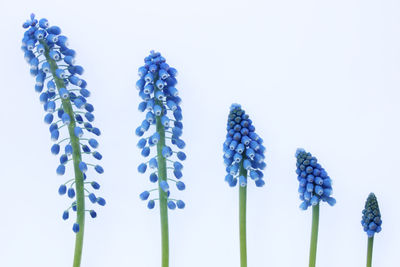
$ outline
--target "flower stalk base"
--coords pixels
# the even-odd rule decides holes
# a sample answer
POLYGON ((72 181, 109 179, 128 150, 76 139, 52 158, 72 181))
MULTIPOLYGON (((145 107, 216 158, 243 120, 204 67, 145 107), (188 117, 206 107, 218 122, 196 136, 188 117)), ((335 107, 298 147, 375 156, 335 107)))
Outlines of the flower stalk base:
POLYGON ((367 265, 365 266, 370 267, 372 266, 372 259, 373 247, 374 237, 370 237, 368 238, 368 242, 367 259, 367 265))
MULTIPOLYGON (((246 230, 246 212, 247 190, 247 186, 239 186, 239 211, 240 243, 240 259, 241 267, 247 267, 247 251, 246 230)), ((247 172, 248 171, 243 168, 243 164, 241 164, 240 173, 240 175, 246 176, 244 177, 247 178, 247 172)))
POLYGON ((318 238, 319 218, 319 204, 316 205, 312 207, 312 229, 311 233, 310 252, 309 263, 309 267, 314 267, 316 266, 316 262, 317 244, 318 238))

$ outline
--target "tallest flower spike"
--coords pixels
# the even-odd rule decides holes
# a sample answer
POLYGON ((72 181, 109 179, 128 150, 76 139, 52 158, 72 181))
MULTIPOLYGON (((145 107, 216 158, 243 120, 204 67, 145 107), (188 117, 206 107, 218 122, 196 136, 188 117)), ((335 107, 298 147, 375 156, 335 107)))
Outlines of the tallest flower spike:
POLYGON ((145 191, 140 194, 141 199, 148 202, 147 207, 152 210, 155 205, 155 200, 159 200, 161 222, 162 258, 162 267, 169 267, 169 261, 168 209, 182 209, 186 206, 182 200, 178 200, 170 197, 170 184, 174 184, 178 190, 185 190, 185 184, 181 181, 183 164, 180 162, 186 159, 185 153, 181 151, 174 151, 173 149, 181 150, 185 147, 185 143, 181 138, 183 126, 182 121, 182 111, 180 106, 181 100, 175 87, 177 83, 176 77, 177 73, 176 69, 170 67, 160 53, 151 51, 150 55, 144 59, 145 65, 139 68, 138 72, 140 77, 136 84, 140 97, 142 101, 139 105, 138 109, 146 114, 144 119, 139 127, 135 131, 137 136, 142 137, 139 141, 137 145, 141 152, 142 156, 146 157, 150 156, 150 160, 137 166, 140 173, 145 173, 149 166, 151 173, 149 177, 151 183, 158 183, 157 187, 145 191), (151 156, 151 147, 156 147, 156 154, 151 156), (150 197, 152 193, 158 192, 158 198, 150 197), (143 138, 143 134, 150 132, 147 137, 143 138))
POLYGON ((300 208, 305 211, 308 207, 312 206, 312 227, 310 247, 309 267, 315 267, 316 262, 317 242, 318 238, 319 216, 319 206, 321 200, 332 206, 336 204, 336 200, 331 196, 332 192, 332 181, 323 167, 318 163, 317 158, 311 155, 311 153, 307 152, 304 149, 298 148, 295 154, 297 160, 296 167, 297 167, 296 172, 298 176, 300 198, 302 201, 300 208))
POLYGON ((262 171, 266 166, 264 159, 264 155, 265 149, 262 138, 255 133, 255 128, 248 116, 239 104, 232 104, 228 118, 226 139, 223 145, 223 156, 226 167, 227 174, 225 180, 231 187, 235 187, 239 180, 239 205, 240 251, 240 257, 241 267, 247 267, 247 261, 246 228, 246 213, 247 181, 248 176, 255 182, 256 187, 261 187, 265 184, 262 171))
POLYGON ((56 143, 50 148, 53 155, 60 155, 60 164, 56 171, 58 175, 64 175, 69 162, 72 161, 73 167, 73 176, 58 188, 59 195, 67 195, 72 201, 71 205, 63 212, 62 218, 67 221, 71 208, 76 214, 76 220, 72 228, 76 234, 75 249, 73 267, 79 267, 81 262, 85 220, 85 213, 88 212, 93 219, 98 215, 93 209, 85 210, 85 200, 86 196, 94 204, 103 206, 107 203, 102 197, 98 197, 91 191, 100 189, 100 184, 85 175, 91 173, 87 168, 92 168, 99 174, 103 173, 103 169, 100 165, 88 163, 93 160, 100 160, 103 156, 97 151, 98 143, 95 137, 100 135, 100 130, 91 124, 94 120, 93 107, 87 100, 91 92, 86 88, 87 84, 80 76, 83 72, 83 68, 75 63, 75 51, 68 47, 67 37, 61 34, 61 29, 57 26, 50 26, 46 18, 37 20, 33 13, 29 20, 23 24, 23 28, 27 29, 22 40, 22 49, 26 60, 30 66, 30 73, 36 77, 35 91, 40 94, 39 100, 43 105, 45 112, 44 122, 50 125, 49 129, 51 138, 56 143), (67 135, 63 138, 59 137, 64 130, 67 135))

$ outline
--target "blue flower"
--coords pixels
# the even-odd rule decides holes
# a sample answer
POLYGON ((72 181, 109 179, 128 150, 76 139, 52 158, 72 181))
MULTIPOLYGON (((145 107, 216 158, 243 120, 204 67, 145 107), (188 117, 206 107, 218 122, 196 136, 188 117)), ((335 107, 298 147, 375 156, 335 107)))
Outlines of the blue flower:
POLYGON ((336 204, 336 200, 331 196, 332 192, 332 182, 326 171, 321 166, 317 161, 316 157, 312 156, 311 153, 307 152, 303 149, 299 148, 296 152, 295 156, 297 160, 296 167, 296 172, 298 176, 299 186, 298 191, 300 195, 300 200, 303 200, 299 207, 303 210, 309 209, 307 207, 313 206, 319 204, 321 200, 326 202, 332 206, 336 204))
MULTIPOLYGON (((39 99, 45 110, 44 122, 50 125, 50 139, 56 143, 51 146, 51 153, 58 156, 61 151, 66 151, 60 157, 60 164, 55 171, 59 175, 64 175, 69 162, 78 165, 80 173, 75 173, 75 177, 85 177, 85 173, 89 167, 93 167, 97 173, 104 173, 103 167, 89 163, 89 158, 83 159, 93 155, 97 161, 103 157, 98 151, 91 152, 90 147, 95 149, 99 146, 97 140, 88 136, 92 135, 99 136, 101 131, 91 125, 94 120, 94 106, 87 102, 91 92, 86 89, 87 82, 79 76, 83 73, 83 68, 75 63, 75 51, 68 47, 68 40, 66 36, 61 35, 61 29, 57 26, 50 26, 47 19, 36 19, 33 13, 30 18, 22 26, 26 29, 22 41, 22 48, 24 56, 30 67, 30 72, 35 78, 35 91, 40 93, 39 99), (68 132, 74 132, 71 137, 68 132), (65 134, 64 138, 60 137, 65 134)), ((76 210, 81 203, 76 203, 76 195, 81 193, 73 179, 61 185, 58 190, 59 195, 66 195, 73 200, 72 210, 76 210)), ((84 188, 90 193, 90 189, 99 189, 100 185, 96 182, 85 181, 84 185, 91 184, 93 188, 84 188)), ((79 224, 75 223, 73 227, 73 232, 79 232, 79 224)), ((69 219, 68 211, 63 214, 63 220, 69 219)), ((106 204, 100 197, 100 202, 96 199, 97 204, 106 204)))
POLYGON ((381 216, 377 199, 374 193, 370 193, 366 201, 364 210, 362 212, 362 219, 361 223, 365 232, 367 233, 368 237, 373 237, 375 233, 379 233, 381 231, 381 227, 382 223, 381 216))
POLYGON ((227 173, 225 180, 230 187, 235 187, 239 180, 239 186, 246 187, 248 183, 247 178, 243 175, 240 174, 240 170, 246 174, 254 181, 257 187, 262 187, 264 184, 262 171, 266 166, 264 154, 266 149, 263 145, 263 141, 255 132, 255 128, 252 124, 252 121, 239 104, 231 104, 227 125, 227 132, 226 139, 223 145, 223 157, 227 173))
MULTIPOLYGON (((178 91, 175 87, 177 83, 176 77, 177 73, 176 69, 170 67, 160 53, 151 51, 150 55, 144 59, 145 64, 138 69, 139 80, 135 83, 141 102, 139 103, 138 110, 144 113, 144 119, 136 129, 135 134, 140 137, 137 146, 141 151, 141 156, 148 157, 151 153, 152 148, 156 151, 157 155, 152 157, 149 161, 139 164, 138 169, 138 173, 145 173, 149 168, 152 172, 149 177, 150 182, 154 183, 158 182, 161 192, 163 201, 167 200, 167 205, 170 209, 181 208, 185 206, 183 201, 179 202, 169 198, 171 188, 168 182, 171 180, 176 183, 176 188, 180 191, 185 189, 185 183, 171 178, 181 179, 183 166, 181 162, 186 159, 186 154, 181 151, 185 146, 185 142, 181 139, 183 126, 182 119, 181 99, 178 95, 178 91)), ((157 191, 158 188, 142 192, 139 197, 144 201, 148 200, 147 207, 152 210, 156 204, 153 198, 149 200, 151 193, 157 191)))

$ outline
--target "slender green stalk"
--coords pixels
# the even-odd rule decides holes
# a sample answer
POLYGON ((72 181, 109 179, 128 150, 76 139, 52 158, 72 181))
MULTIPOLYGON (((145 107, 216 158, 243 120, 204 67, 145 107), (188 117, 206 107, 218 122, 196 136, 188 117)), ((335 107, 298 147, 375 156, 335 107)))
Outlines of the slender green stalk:
MULTIPOLYGON (((162 149, 165 145, 165 130, 163 125, 162 125, 160 116, 156 116, 156 129, 160 136, 160 140, 157 144, 157 156, 158 170, 159 198, 160 210, 161 230, 162 262, 161 267, 169 267, 169 243, 168 222, 167 193, 162 190, 160 186, 160 181, 162 180, 167 181, 167 175, 166 160, 162 154, 162 149)), ((157 99, 156 103, 161 107, 164 106, 157 99)))
POLYGON ((367 267, 371 267, 372 265, 372 259, 373 247, 374 237, 370 237, 368 238, 368 242, 367 259, 367 267))
MULTIPOLYGON (((246 231, 246 210, 247 190, 247 186, 243 187, 239 186, 239 217, 240 239, 240 259, 241 267, 247 267, 247 252, 246 231)), ((247 178, 247 172, 248 171, 243 168, 243 161, 240 166, 240 175, 242 175, 247 178)))
POLYGON ((312 228, 311 233, 310 252, 309 263, 309 267, 315 267, 316 263, 317 244, 318 238, 319 217, 319 204, 313 206, 312 215, 312 228))
MULTIPOLYGON (((73 153, 72 155, 74 168, 76 193, 77 219, 76 221, 79 225, 79 231, 76 235, 75 246, 74 258, 73 263, 73 267, 80 267, 82 254, 83 242, 84 237, 85 215, 85 202, 84 187, 83 174, 79 168, 79 164, 81 160, 81 151, 79 142, 79 138, 75 136, 74 131, 76 124, 75 117, 73 113, 72 105, 70 99, 62 99, 62 104, 64 112, 68 114, 70 118, 70 124, 68 125, 68 129, 70 138, 70 142, 73 149, 73 153)), ((58 90, 61 88, 65 88, 65 84, 63 80, 58 78, 56 74, 56 71, 58 67, 56 63, 49 55, 49 48, 45 42, 41 41, 40 43, 44 45, 45 49, 45 53, 44 54, 51 67, 51 72, 58 90)))

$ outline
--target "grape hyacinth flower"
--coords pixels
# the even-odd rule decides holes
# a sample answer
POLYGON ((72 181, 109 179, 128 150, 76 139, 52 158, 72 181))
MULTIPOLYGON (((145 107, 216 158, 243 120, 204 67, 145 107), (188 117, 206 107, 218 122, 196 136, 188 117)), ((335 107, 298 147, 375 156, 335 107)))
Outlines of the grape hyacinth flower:
POLYGON ((251 120, 239 104, 231 104, 227 125, 227 132, 226 139, 223 145, 223 157, 227 173, 225 180, 231 188, 239 184, 239 211, 240 233, 240 257, 241 267, 247 267, 247 262, 246 226, 246 205, 248 176, 254 181, 256 187, 261 187, 265 184, 262 171, 266 166, 264 154, 266 149, 263 145, 263 139, 256 134, 251 120))
POLYGON ((373 245, 374 237, 375 233, 379 233, 381 230, 382 221, 378 203, 377 199, 374 193, 370 193, 366 201, 364 210, 362 212, 362 219, 361 223, 365 232, 367 233, 368 239, 367 262, 367 267, 372 267, 372 259, 373 245))
POLYGON ((145 191, 140 194, 140 200, 147 201, 147 207, 152 210, 155 206, 155 201, 158 200, 160 206, 162 249, 162 267, 169 267, 169 261, 168 209, 175 210, 176 208, 181 209, 185 208, 185 203, 181 200, 174 199, 170 197, 171 189, 175 187, 180 191, 185 190, 185 184, 181 181, 183 165, 180 163, 186 159, 185 153, 181 151, 185 146, 185 142, 181 139, 183 126, 182 122, 182 111, 180 106, 181 100, 175 87, 177 83, 177 70, 169 66, 166 62, 165 58, 158 52, 151 51, 149 56, 144 59, 145 64, 137 70, 140 77, 136 84, 141 100, 138 110, 145 113, 145 118, 135 132, 140 138, 137 145, 141 151, 141 155, 149 159, 148 161, 139 165, 137 170, 141 173, 145 173, 149 169, 149 179, 151 183, 158 183, 157 187, 145 191), (156 155, 151 155, 151 147, 155 147, 156 155), (158 198, 151 197, 152 192, 158 192, 158 198), (143 137, 147 131, 147 137, 143 137))
POLYGON ((102 206, 106 204, 104 198, 96 196, 92 191, 100 189, 99 183, 88 178, 96 173, 103 173, 103 169, 100 165, 89 163, 93 161, 101 160, 102 156, 97 150, 98 144, 96 137, 100 135, 100 130, 92 125, 94 118, 93 112, 95 108, 87 100, 90 95, 86 81, 79 76, 83 74, 83 68, 75 63, 75 50, 68 48, 68 38, 61 34, 61 29, 57 26, 50 26, 48 20, 44 18, 38 20, 33 13, 30 18, 22 26, 26 29, 22 42, 22 48, 25 59, 30 66, 30 73, 36 78, 35 91, 40 94, 39 99, 43 106, 45 113, 44 122, 49 125, 51 139, 54 143, 51 148, 51 153, 58 156, 60 164, 56 170, 56 174, 63 176, 67 171, 67 166, 70 161, 73 166, 72 178, 60 185, 58 191, 59 195, 66 195, 73 203, 63 212, 62 217, 66 221, 70 216, 71 211, 76 212, 76 219, 73 224, 72 229, 76 234, 75 250, 73 263, 74 267, 80 266, 84 233, 85 217, 87 211, 94 219, 97 215, 95 210, 85 210, 85 197, 89 198, 90 202, 102 206), (67 134, 65 138, 60 138, 63 132, 67 134))
POLYGON ((298 148, 295 154, 297 160, 296 167, 296 172, 298 176, 300 199, 302 202, 300 206, 301 210, 307 210, 311 205, 313 209, 311 241, 310 246, 310 250, 309 267, 315 267, 318 235, 319 219, 319 206, 321 200, 332 206, 336 204, 336 200, 331 196, 332 192, 332 182, 326 171, 321 166, 318 162, 317 159, 308 152, 307 153, 304 149, 298 148))

